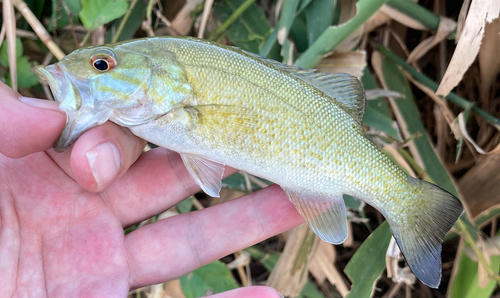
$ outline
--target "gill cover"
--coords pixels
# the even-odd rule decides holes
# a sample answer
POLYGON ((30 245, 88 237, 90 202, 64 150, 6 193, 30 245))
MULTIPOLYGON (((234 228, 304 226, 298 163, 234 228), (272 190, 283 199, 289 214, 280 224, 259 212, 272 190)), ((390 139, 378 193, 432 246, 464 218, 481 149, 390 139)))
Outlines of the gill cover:
POLYGON ((158 117, 167 113, 176 106, 193 98, 193 91, 187 80, 183 67, 177 61, 174 54, 160 49, 154 49, 155 45, 145 40, 138 41, 121 44, 80 49, 68 55, 56 64, 47 66, 37 66, 36 71, 42 81, 48 84, 55 98, 59 103, 59 108, 67 113, 67 123, 59 139, 54 147, 56 151, 63 151, 73 144, 81 134, 95 126, 100 125, 110 120, 122 126, 129 127, 144 124, 158 117))

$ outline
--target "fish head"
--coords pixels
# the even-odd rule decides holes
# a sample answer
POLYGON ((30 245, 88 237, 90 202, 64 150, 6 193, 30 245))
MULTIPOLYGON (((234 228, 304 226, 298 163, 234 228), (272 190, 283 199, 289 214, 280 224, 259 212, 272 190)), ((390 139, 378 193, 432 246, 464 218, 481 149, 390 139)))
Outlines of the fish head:
POLYGON ((152 51, 146 46, 133 46, 126 44, 112 46, 102 46, 80 49, 73 52, 54 64, 47 66, 38 66, 35 70, 43 82, 48 84, 60 109, 67 114, 67 122, 54 148, 60 153, 69 147, 86 131, 109 120, 125 127, 130 127, 144 124, 166 114, 172 109, 192 97, 193 91, 187 80, 183 67, 177 61, 172 53, 166 52, 160 53, 152 51))

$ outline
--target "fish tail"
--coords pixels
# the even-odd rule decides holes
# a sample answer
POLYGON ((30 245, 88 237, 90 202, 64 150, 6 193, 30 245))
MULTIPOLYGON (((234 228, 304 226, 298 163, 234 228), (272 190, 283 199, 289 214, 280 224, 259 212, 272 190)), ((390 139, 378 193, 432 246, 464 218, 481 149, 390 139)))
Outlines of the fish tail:
POLYGON ((395 220, 388 219, 390 225, 394 236, 399 247, 405 257, 406 261, 413 272, 423 283, 432 288, 437 288, 440 284, 442 268, 441 265, 441 250, 443 240, 446 234, 452 227, 463 212, 463 207, 460 201, 453 195, 437 186, 422 180, 409 177, 411 184, 418 186, 414 188, 418 194, 403 207, 404 213, 395 220))

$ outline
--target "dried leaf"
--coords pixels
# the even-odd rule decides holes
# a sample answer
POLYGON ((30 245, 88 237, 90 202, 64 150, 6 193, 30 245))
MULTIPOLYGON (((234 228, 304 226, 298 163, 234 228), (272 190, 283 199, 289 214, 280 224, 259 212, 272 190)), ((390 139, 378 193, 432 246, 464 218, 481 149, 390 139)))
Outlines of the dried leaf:
POLYGON ((187 0, 185 4, 182 8, 177 14, 173 20, 171 24, 174 29, 181 35, 186 35, 190 30, 192 26, 194 21, 191 17, 191 13, 197 6, 203 2, 203 0, 187 0))
MULTIPOLYGON (((483 241, 481 246, 478 245, 478 248, 483 252, 489 255, 490 256, 500 256, 500 236, 495 236, 495 237, 487 239, 483 241)), ((469 258, 476 262, 478 261, 477 256, 471 247, 465 247, 465 252, 469 258)))
POLYGON ((314 255, 320 241, 321 241, 309 228, 305 223, 291 230, 292 232, 278 261, 267 281, 266 285, 274 288, 285 296, 298 296, 307 280, 308 264, 314 255))
POLYGON ((455 51, 443 78, 436 92, 437 95, 446 96, 461 81, 463 76, 475 59, 479 51, 486 23, 491 22, 499 16, 500 12, 500 1, 496 0, 476 0, 472 2, 466 22, 455 51))
POLYGON ((422 84, 413 78, 412 76, 405 72, 405 77, 409 80, 416 86, 430 97, 439 107, 443 115, 451 130, 454 135, 456 140, 462 139, 462 134, 458 125, 458 122, 454 120, 455 118, 453 114, 443 98, 436 95, 433 90, 422 84))
POLYGON ((428 30, 428 28, 418 21, 397 10, 393 8, 388 5, 384 5, 381 7, 381 11, 392 19, 404 25, 413 29, 420 30, 428 30))
POLYGON ((457 27, 456 38, 455 42, 458 43, 460 37, 464 28, 467 15, 468 11, 470 6, 471 0, 464 0, 463 4, 462 4, 457 23, 457 27))
POLYGON ((319 72, 340 73, 338 72, 348 73, 360 79, 366 66, 366 51, 348 51, 346 52, 335 52, 328 56, 322 59, 314 68, 317 68, 319 72))
POLYGON ((167 296, 167 297, 176 298, 185 298, 185 295, 183 294, 181 285, 179 279, 174 279, 176 280, 172 280, 164 284, 164 291, 167 296))
POLYGON ((365 22, 364 27, 365 32, 370 32, 374 30, 376 28, 390 21, 391 19, 392 18, 380 10, 377 11, 365 22))
POLYGON ((413 274, 408 266, 400 267, 399 265, 399 261, 403 256, 396 242, 394 237, 391 237, 388 249, 387 248, 386 259, 387 276, 392 279, 396 283, 403 283, 409 286, 413 286, 416 282, 416 278, 414 274, 413 274))
POLYGON ((458 184, 463 200, 469 208, 470 212, 471 218, 476 218, 480 215, 492 209, 500 207, 500 183, 497 182, 500 181, 500 155, 496 154, 482 156, 474 166, 459 180, 458 184))
POLYGON ((481 97, 484 101, 488 100, 488 96, 490 88, 495 81, 497 76, 500 71, 500 55, 498 55, 498 51, 500 48, 500 18, 486 25, 484 35, 483 42, 479 51, 478 60, 479 60, 481 80, 480 81, 480 91, 481 97))
POLYGON ((227 264, 227 267, 232 270, 233 269, 244 266, 249 265, 251 260, 250 255, 248 252, 243 250, 244 251, 240 251, 240 253, 237 258, 236 258, 231 262, 227 264))
POLYGON ((320 241, 317 249, 310 263, 308 268, 311 273, 319 284, 323 283, 325 279, 328 279, 331 284, 334 285, 341 296, 344 297, 348 294, 349 290, 343 279, 341 274, 334 265, 335 259, 336 258, 335 249, 333 245, 324 241, 320 241))
POLYGON ((418 60, 424 55, 431 49, 445 39, 449 34, 451 32, 456 29, 456 22, 450 19, 441 16, 438 29, 435 35, 428 38, 421 42, 410 54, 407 59, 408 64, 418 60))
POLYGON ((367 100, 378 99, 376 98, 383 97, 400 97, 404 98, 404 95, 398 92, 384 89, 374 89, 370 90, 365 90, 365 96, 367 100))
POLYGON ((384 152, 385 151, 392 156, 399 165, 400 166, 407 171, 407 173, 413 177, 417 177, 414 171, 404 158, 393 146, 394 145, 385 144, 383 148, 384 152))
POLYGON ((464 138, 471 143, 478 153, 483 154, 499 154, 500 152, 500 144, 496 146, 493 150, 487 152, 477 144, 467 131, 466 124, 466 122, 463 111, 457 117, 460 129, 461 132, 464 138))
MULTIPOLYGON (((353 32, 348 36, 336 47, 335 46, 335 51, 342 52, 351 50, 357 46, 364 32, 363 27, 364 29, 364 24, 360 26, 353 32)), ((357 0, 340 0, 341 2, 340 7, 339 24, 344 24, 350 21, 357 13, 357 0)))

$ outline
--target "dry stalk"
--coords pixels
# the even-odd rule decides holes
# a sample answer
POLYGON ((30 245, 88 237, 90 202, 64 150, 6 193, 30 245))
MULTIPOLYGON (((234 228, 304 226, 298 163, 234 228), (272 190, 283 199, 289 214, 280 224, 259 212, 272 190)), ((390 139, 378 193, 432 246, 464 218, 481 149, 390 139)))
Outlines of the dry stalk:
POLYGON ((17 74, 16 51, 16 22, 13 9, 12 0, 3 0, 3 21, 6 32, 8 53, 9 69, 11 80, 11 85, 12 89, 17 90, 17 74))
POLYGON ((33 29, 37 35, 40 39, 47 47, 58 60, 61 60, 65 55, 63 51, 56 45, 45 28, 29 8, 24 1, 20 0, 11 0, 16 8, 23 16, 33 29))
POLYGON ((206 0, 205 3, 201 21, 200 28, 198 34, 198 38, 203 38, 206 27, 211 10, 213 4, 213 0, 206 0))

